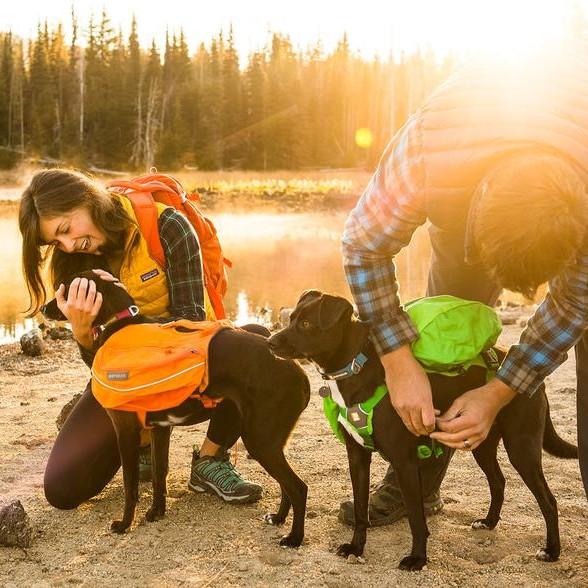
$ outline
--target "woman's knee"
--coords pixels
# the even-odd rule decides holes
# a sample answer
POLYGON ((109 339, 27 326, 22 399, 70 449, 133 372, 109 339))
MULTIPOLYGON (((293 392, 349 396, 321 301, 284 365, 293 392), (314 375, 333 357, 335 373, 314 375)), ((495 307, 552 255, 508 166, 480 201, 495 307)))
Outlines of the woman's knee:
POLYGON ((63 510, 69 510, 77 508, 83 501, 72 492, 73 488, 71 477, 59 473, 46 471, 44 478, 44 490, 45 496, 49 504, 54 507, 63 510))

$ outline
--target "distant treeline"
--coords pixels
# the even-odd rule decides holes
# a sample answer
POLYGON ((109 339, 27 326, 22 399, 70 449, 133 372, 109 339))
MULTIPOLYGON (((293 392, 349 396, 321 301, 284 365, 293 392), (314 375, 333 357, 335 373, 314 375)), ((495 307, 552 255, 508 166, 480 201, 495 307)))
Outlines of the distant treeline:
POLYGON ((267 48, 250 54, 246 66, 241 68, 231 32, 219 34, 191 55, 184 34, 168 36, 162 55, 154 42, 148 50, 139 45, 136 20, 127 39, 114 30, 105 12, 99 21, 90 20, 84 40, 84 48, 80 47, 80 28, 74 15, 71 40, 66 40, 63 27, 39 26, 36 39, 25 41, 8 32, 0 33, 0 167, 9 167, 24 157, 37 157, 76 165, 120 169, 144 169, 154 165, 166 170, 184 166, 197 168, 296 169, 307 167, 352 167, 373 164, 390 138, 452 67, 449 59, 440 64, 430 52, 370 61, 359 58, 350 48, 345 34, 334 51, 326 55, 319 43, 303 53, 296 51, 289 37, 271 33, 267 48), (374 136, 370 147, 358 147, 354 136, 358 128, 368 128, 374 136))

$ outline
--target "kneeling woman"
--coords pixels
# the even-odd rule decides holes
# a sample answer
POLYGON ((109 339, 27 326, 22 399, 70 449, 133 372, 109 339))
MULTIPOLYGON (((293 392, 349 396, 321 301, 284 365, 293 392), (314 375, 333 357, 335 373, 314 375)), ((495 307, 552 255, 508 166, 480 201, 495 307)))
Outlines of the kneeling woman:
MULTIPOLYGON (((24 274, 30 297, 29 316, 33 316, 45 301, 46 288, 40 273, 47 247, 49 255, 49 275, 56 292, 59 308, 68 319, 84 360, 90 366, 94 354, 91 327, 102 302, 94 283, 84 279, 73 283, 66 300, 62 283, 67 276, 84 269, 100 268, 102 279, 120 279, 146 316, 204 320, 206 314, 200 249, 196 233, 185 217, 174 209, 158 205, 158 228, 167 266, 162 269, 149 257, 147 243, 140 233, 130 201, 126 197, 110 192, 97 182, 78 172, 56 169, 36 173, 22 195, 19 212, 19 225, 23 240, 22 258, 24 274)), ((44 483, 45 495, 50 504, 60 509, 72 509, 99 493, 112 478, 120 466, 116 436, 109 417, 94 398, 88 385, 57 437, 46 467, 44 483)), ((228 459, 227 451, 240 436, 240 416, 234 404, 226 400, 214 409, 203 409, 203 420, 210 418, 208 433, 200 452, 194 452, 189 486, 195 490, 210 490, 229 502, 252 502, 261 497, 261 487, 242 479, 228 459)))

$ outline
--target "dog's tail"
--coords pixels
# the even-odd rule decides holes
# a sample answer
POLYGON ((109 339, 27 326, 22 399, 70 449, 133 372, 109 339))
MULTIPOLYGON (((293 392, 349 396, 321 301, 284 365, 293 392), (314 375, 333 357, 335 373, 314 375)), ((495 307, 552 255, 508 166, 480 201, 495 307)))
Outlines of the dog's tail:
POLYGON ((550 414, 549 402, 547 400, 547 407, 545 419, 545 427, 543 441, 543 449, 550 454, 556 457, 570 459, 578 459, 578 450, 576 446, 562 439, 558 434, 554 427, 550 414))

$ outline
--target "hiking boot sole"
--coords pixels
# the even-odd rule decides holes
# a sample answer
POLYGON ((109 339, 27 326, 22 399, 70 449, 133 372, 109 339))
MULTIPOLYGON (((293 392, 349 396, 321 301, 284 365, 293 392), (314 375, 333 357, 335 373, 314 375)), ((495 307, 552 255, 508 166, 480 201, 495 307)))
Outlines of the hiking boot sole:
POLYGON ((261 489, 258 493, 242 496, 233 496, 225 494, 217 487, 204 481, 200 481, 196 483, 191 480, 188 483, 188 488, 193 491, 199 493, 207 492, 216 495, 224 501, 236 504, 243 504, 255 502, 261 498, 262 493, 261 489))

